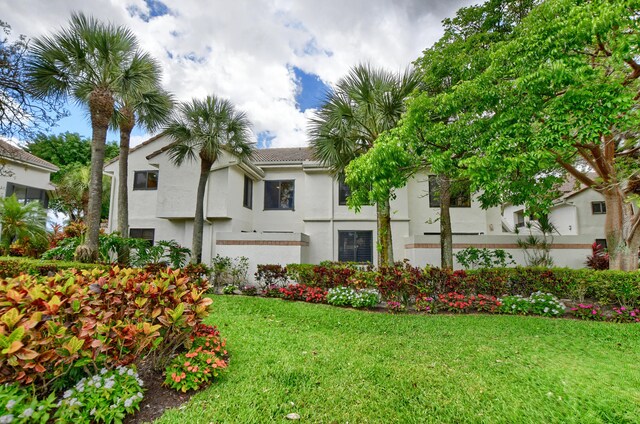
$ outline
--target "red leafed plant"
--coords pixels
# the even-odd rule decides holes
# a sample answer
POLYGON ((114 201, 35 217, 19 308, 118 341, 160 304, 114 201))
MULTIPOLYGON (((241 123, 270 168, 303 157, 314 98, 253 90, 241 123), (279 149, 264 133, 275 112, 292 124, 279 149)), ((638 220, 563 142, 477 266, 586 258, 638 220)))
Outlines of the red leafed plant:
POLYGON ((153 274, 134 269, 120 269, 116 267, 110 270, 72 271, 61 272, 51 277, 38 277, 27 275, 0 280, 0 384, 7 382, 34 383, 38 390, 46 391, 51 382, 67 373, 73 367, 91 365, 108 367, 128 364, 144 356, 151 355, 150 360, 158 367, 164 367, 174 351, 187 342, 192 329, 207 315, 211 299, 203 297, 207 283, 202 281, 193 282, 179 270, 169 270, 153 274))
POLYGON ((592 255, 587 256, 587 260, 585 263, 587 267, 596 270, 604 270, 609 269, 609 254, 605 251, 604 247, 596 242, 592 243, 592 255))
POLYGON ((313 303, 322 303, 326 301, 327 291, 318 287, 311 287, 301 284, 293 284, 279 289, 282 294, 283 299, 302 301, 313 303))

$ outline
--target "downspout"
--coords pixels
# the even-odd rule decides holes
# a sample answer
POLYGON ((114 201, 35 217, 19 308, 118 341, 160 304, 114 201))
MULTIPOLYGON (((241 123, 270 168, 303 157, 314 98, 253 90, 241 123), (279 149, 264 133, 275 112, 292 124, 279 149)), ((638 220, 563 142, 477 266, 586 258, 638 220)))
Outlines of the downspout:
POLYGON ((331 255, 332 261, 336 261, 335 252, 335 226, 334 219, 335 197, 335 182, 333 178, 331 178, 332 186, 331 184, 332 189, 331 198, 332 199, 331 204, 331 255))
POLYGON ((208 216, 209 195, 211 184, 210 177, 211 179, 211 172, 210 170, 208 175, 205 196, 203 219, 203 221, 209 225, 209 246, 210 250, 208 259, 205 259, 205 263, 209 264, 214 252, 213 239, 213 222, 209 221, 208 216))

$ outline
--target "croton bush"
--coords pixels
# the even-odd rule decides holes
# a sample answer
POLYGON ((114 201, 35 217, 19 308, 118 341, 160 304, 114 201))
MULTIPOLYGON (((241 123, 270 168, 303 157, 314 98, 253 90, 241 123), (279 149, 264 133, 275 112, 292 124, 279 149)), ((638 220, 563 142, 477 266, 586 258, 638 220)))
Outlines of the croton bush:
POLYGON ((115 267, 107 271, 100 269, 62 272, 50 277, 25 275, 0 280, 0 383, 13 382, 33 385, 40 394, 50 392, 54 385, 82 374, 83 370, 102 367, 111 368, 128 364, 145 356, 160 370, 170 361, 172 354, 188 341, 191 331, 207 314, 212 300, 203 296, 207 288, 206 280, 192 279, 180 270, 168 270, 152 273, 137 269, 121 269, 115 267))

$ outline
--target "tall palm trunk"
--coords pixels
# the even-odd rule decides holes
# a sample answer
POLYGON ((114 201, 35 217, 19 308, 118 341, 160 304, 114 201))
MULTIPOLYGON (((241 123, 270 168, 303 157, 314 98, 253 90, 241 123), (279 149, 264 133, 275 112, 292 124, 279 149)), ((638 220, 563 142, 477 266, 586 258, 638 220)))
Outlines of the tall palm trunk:
POLYGON ((75 254, 77 259, 82 262, 96 262, 98 258, 98 249, 102 199, 102 186, 105 149, 108 125, 113 113, 114 100, 110 91, 105 89, 96 89, 89 95, 89 104, 92 128, 92 146, 88 212, 86 219, 87 227, 87 236, 84 244, 77 247, 75 254))
POLYGON ((392 266, 394 262, 391 225, 390 206, 390 199, 387 197, 386 201, 377 203, 377 220, 378 242, 378 249, 379 253, 378 258, 378 267, 385 266, 392 266))
POLYGON ((604 197, 606 206, 605 233, 610 260, 609 269, 629 271, 638 269, 638 250, 640 247, 640 231, 637 226, 632 228, 633 216, 633 210, 631 205, 625 203, 623 193, 616 187, 602 193, 604 197))
POLYGON ((441 255, 441 268, 446 269, 453 269, 453 255, 452 230, 450 210, 451 204, 451 180, 445 175, 442 174, 437 177, 439 181, 440 201, 440 233, 441 255))
POLYGON ((196 208, 194 222, 192 244, 192 263, 200 263, 202 259, 203 231, 204 223, 204 203, 205 191, 211 168, 215 160, 213 161, 206 159, 201 154, 201 170, 198 184, 196 202, 196 208))
MULTIPOLYGON (((130 147, 130 136, 135 123, 132 109, 125 107, 119 110, 123 117, 119 123, 120 133, 119 163, 118 194, 118 218, 117 229, 122 237, 128 237, 128 159, 130 147)), ((129 250, 125 245, 121 249, 118 253, 118 262, 125 264, 129 262, 129 250)))

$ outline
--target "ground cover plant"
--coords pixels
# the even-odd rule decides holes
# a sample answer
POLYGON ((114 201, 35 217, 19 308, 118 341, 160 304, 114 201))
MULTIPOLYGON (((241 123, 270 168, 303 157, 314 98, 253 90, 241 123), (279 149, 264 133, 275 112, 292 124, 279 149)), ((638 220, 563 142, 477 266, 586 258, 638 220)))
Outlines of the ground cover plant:
POLYGON ((216 307, 207 320, 219 326, 229 341, 227 347, 233 353, 231 363, 233 370, 215 385, 195 395, 183 409, 168 410, 158 424, 181 424, 187 422, 282 422, 287 414, 298 413, 303 422, 457 423, 464 422, 511 423, 515 422, 634 423, 640 415, 640 340, 637 326, 601 322, 512 315, 391 315, 297 302, 251 297, 215 296, 216 307))

